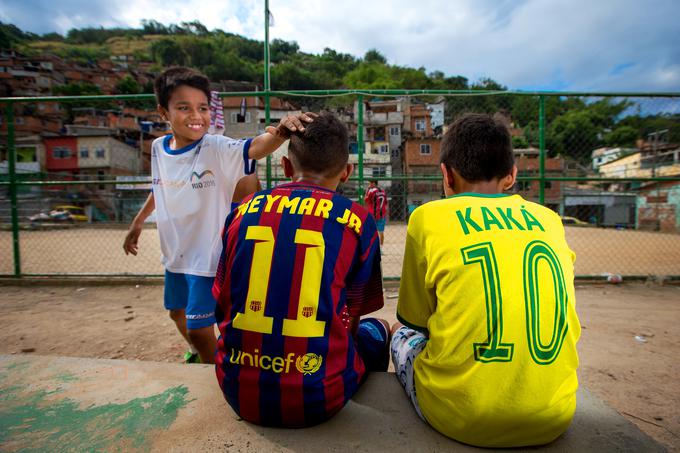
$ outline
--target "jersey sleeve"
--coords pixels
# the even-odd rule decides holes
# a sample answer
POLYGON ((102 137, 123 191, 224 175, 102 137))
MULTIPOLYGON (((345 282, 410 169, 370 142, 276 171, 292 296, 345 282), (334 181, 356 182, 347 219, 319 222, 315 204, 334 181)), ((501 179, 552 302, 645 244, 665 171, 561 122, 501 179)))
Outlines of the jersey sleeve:
POLYGON ((371 208, 370 203, 371 203, 373 192, 372 188, 368 188, 364 197, 364 205, 370 212, 371 208))
POLYGON ((355 317, 367 314, 382 308, 384 304, 383 294, 379 239, 374 217, 367 213, 359 241, 359 246, 357 250, 357 260, 354 270, 348 277, 346 290, 347 298, 347 308, 350 316, 355 317))
POLYGON ((256 160, 249 159, 249 149, 253 139, 234 139, 224 136, 218 136, 219 142, 218 150, 224 173, 229 177, 235 179, 239 179, 244 176, 249 175, 254 173, 256 168, 256 160))
POLYGON ((408 224, 398 302, 397 309, 397 317, 400 322, 411 328, 427 333, 427 325, 430 317, 436 309, 436 295, 433 287, 429 286, 426 281, 427 263, 426 250, 422 233, 422 209, 416 209, 412 215, 408 224))

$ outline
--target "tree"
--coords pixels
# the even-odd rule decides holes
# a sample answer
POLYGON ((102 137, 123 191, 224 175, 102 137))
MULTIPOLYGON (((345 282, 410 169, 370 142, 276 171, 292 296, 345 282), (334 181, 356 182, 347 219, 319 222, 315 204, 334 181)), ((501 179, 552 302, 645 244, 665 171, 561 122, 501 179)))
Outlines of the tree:
POLYGON ((618 127, 609 133, 605 137, 605 143, 609 146, 613 147, 618 146, 634 146, 638 137, 640 132, 631 126, 624 125, 618 127))
POLYGON ((283 61, 291 58, 295 56, 299 51, 299 45, 294 41, 289 42, 284 40, 278 39, 274 39, 270 45, 270 60, 275 63, 283 61))
POLYGON ((512 145, 513 149, 526 149, 530 146, 526 138, 521 136, 513 136, 512 139, 512 145))
POLYGON ((24 32, 13 24, 5 24, 0 21, 0 48, 14 48, 15 45, 19 43, 37 38, 37 35, 32 33, 24 32))
POLYGON ((343 82, 346 87, 352 89, 380 89, 395 88, 395 82, 392 78, 389 70, 387 66, 383 64, 362 62, 353 70, 347 73, 343 79, 343 82))
POLYGON ((162 38, 162 39, 155 41, 151 44, 151 54, 153 59, 163 66, 171 66, 176 65, 181 66, 186 65, 188 57, 176 39, 168 38, 162 38))
POLYGON ((137 94, 141 93, 141 87, 139 84, 131 75, 127 74, 117 83, 116 88, 117 93, 122 94, 137 94))
POLYGON ((141 21, 142 26, 142 30, 144 34, 155 35, 166 35, 170 32, 167 27, 161 23, 153 19, 149 20, 143 18, 141 21))
POLYGON ((590 160, 591 152, 601 144, 598 134, 602 130, 596 126, 592 113, 587 110, 571 110, 556 119, 549 127, 546 134, 546 142, 550 155, 554 156, 559 154, 572 157, 586 164, 590 160))
POLYGON ((379 51, 375 49, 371 49, 367 51, 363 59, 365 63, 371 63, 386 64, 387 62, 386 57, 379 52, 379 51))

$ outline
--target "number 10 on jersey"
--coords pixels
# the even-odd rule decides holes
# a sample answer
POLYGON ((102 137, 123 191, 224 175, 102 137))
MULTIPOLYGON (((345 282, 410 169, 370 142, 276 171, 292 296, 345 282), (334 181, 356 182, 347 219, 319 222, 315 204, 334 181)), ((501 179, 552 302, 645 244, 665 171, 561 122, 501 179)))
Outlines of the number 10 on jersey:
MULTIPOLYGON (((558 256, 546 242, 536 240, 528 244, 524 250, 522 271, 527 339, 529 351, 534 362, 540 365, 547 365, 553 362, 559 354, 568 329, 567 315, 568 296, 564 274, 558 256), (541 295, 539 288, 539 265, 543 260, 550 270, 551 280, 543 280, 543 284, 551 283, 554 292, 555 304, 555 314, 550 325, 541 325, 540 309, 541 295), (541 330, 552 328, 551 340, 547 343, 541 342, 541 330)), ((481 267, 486 309, 487 342, 474 343, 474 357, 477 362, 508 362, 512 360, 514 352, 514 343, 503 342, 503 304, 498 266, 492 243, 487 242, 477 244, 461 249, 464 265, 477 264, 481 267)))

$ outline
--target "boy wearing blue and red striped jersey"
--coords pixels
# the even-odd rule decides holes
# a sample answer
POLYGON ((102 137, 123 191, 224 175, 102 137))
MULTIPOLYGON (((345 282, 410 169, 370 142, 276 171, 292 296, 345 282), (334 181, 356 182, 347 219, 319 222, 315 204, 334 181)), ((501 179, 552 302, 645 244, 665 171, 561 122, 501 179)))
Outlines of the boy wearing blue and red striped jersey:
POLYGON ((388 364, 389 323, 372 318, 359 321, 360 317, 383 307, 383 298, 378 231, 373 217, 361 206, 334 192, 338 184, 347 180, 352 170, 348 160, 348 140, 346 127, 331 114, 322 114, 300 132, 291 134, 288 157, 281 158, 285 173, 293 181, 252 195, 227 217, 223 234, 223 248, 213 292, 218 302, 216 315, 220 333, 216 357, 216 370, 219 383, 229 404, 244 419, 261 425, 292 427, 310 426, 329 419, 343 407, 364 381, 367 371, 386 371, 388 364))

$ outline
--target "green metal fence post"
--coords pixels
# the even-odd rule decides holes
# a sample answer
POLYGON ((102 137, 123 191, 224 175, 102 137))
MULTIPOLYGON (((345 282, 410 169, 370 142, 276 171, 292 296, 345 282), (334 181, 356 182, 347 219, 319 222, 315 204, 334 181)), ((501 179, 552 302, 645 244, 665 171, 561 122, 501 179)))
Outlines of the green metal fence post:
MULTIPOLYGON (((265 129, 270 123, 270 93, 271 89, 270 82, 270 67, 269 63, 270 59, 269 52, 269 1, 265 0, 265 29, 264 52, 264 75, 265 107, 265 129)), ((272 162, 271 155, 266 156, 266 188, 268 189, 272 187, 272 162)))
POLYGON ((364 129, 364 114, 363 95, 359 94, 358 97, 357 131, 357 142, 358 164, 358 202, 363 205, 364 201, 364 176, 363 165, 364 143, 364 139, 363 135, 364 129))
POLYGON ((539 203, 543 205, 545 202, 545 165, 546 161, 545 156, 546 152, 545 147, 545 97, 541 94, 539 97, 539 151, 539 203))
MULTIPOLYGON (((266 188, 268 189, 272 187, 272 163, 271 154, 266 156, 266 188)), ((270 123, 270 98, 269 94, 265 94, 265 129, 270 123)))
POLYGON ((14 105, 12 102, 7 102, 6 107, 7 137, 8 155, 8 161, 9 179, 10 183, 9 187, 11 211, 12 237, 14 266, 14 277, 21 277, 21 267, 19 241, 19 224, 17 202, 17 185, 16 162, 17 160, 14 139, 14 117, 13 113, 14 105))

